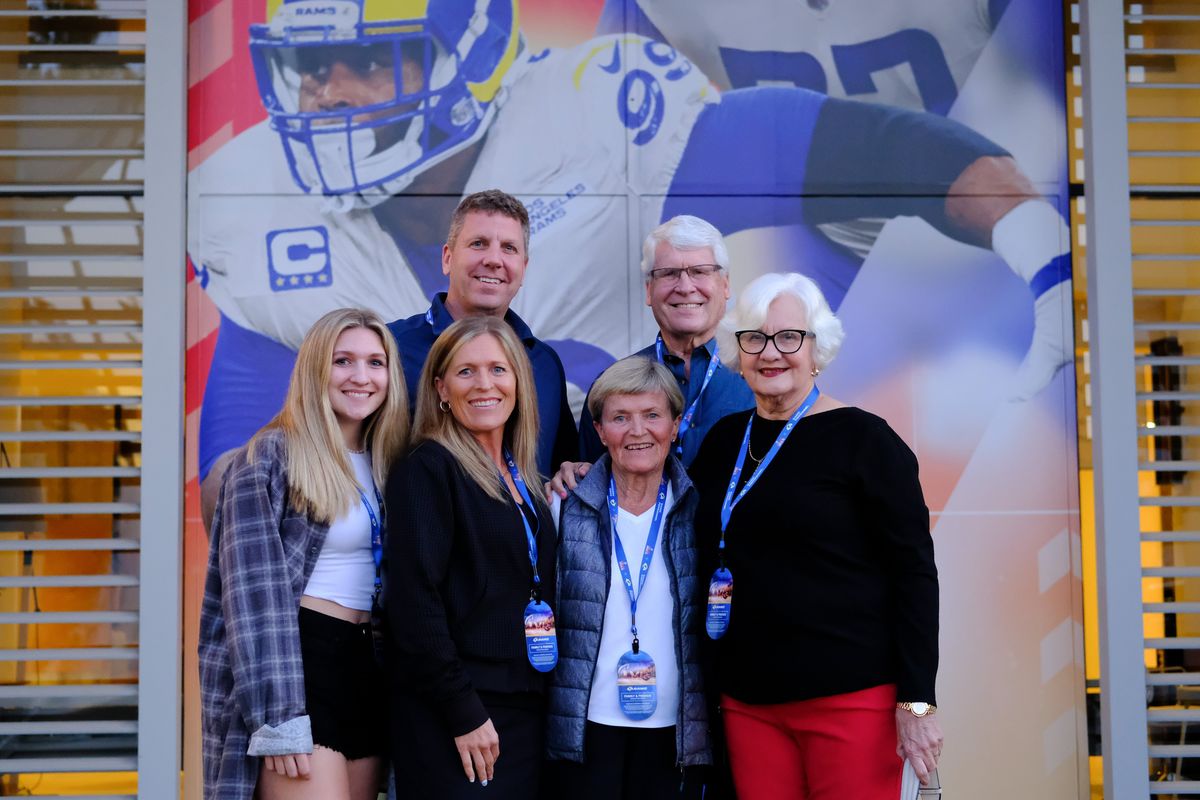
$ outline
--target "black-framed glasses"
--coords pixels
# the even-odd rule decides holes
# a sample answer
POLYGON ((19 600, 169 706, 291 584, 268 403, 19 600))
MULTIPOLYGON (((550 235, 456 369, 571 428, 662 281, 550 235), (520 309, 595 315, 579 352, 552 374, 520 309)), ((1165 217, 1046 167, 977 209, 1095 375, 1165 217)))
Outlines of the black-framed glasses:
POLYGON ((674 284, 679 282, 685 272, 694 281, 698 281, 710 279, 722 269, 718 264, 698 264, 681 267, 665 267, 651 269, 649 273, 652 280, 665 283, 674 284))
POLYGON ((797 352, 801 347, 806 337, 815 335, 803 329, 784 329, 772 334, 767 334, 759 330, 742 330, 734 332, 741 351, 752 355, 762 353, 768 342, 773 342, 778 352, 782 354, 791 354, 797 352))

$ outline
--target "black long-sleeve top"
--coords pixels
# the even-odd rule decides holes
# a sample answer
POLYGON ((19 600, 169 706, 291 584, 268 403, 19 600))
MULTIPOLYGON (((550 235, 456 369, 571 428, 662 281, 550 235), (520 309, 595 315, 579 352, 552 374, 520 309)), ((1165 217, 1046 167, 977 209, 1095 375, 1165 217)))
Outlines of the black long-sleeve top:
MULTIPOLYGON (((520 508, 510 499, 499 501, 485 493, 459 466, 452 454, 438 443, 424 441, 391 468, 386 492, 388 561, 386 603, 394 668, 389 669, 397 692, 415 694, 442 712, 452 735, 462 735, 482 725, 489 717, 478 692, 513 694, 545 692, 545 676, 529 666, 525 650, 524 611, 530 599, 533 575, 520 508)), ((555 595, 556 534, 548 509, 535 503, 541 597, 550 602, 555 595)))
MULTIPOLYGON (((934 702, 938 656, 938 584, 928 514, 920 487, 916 457, 883 419, 851 406, 802 417, 772 463, 733 511, 725 539, 725 561, 734 578, 729 632, 714 644, 717 688, 737 700, 754 704, 781 703, 850 692, 886 683, 896 683, 898 700, 934 702)), ((695 531, 710 570, 716 566, 721 506, 751 411, 722 418, 709 432, 689 473, 700 493, 695 531)), ((761 460, 786 422, 754 416, 750 452, 761 460)), ((758 465, 747 456, 737 491, 758 465)))

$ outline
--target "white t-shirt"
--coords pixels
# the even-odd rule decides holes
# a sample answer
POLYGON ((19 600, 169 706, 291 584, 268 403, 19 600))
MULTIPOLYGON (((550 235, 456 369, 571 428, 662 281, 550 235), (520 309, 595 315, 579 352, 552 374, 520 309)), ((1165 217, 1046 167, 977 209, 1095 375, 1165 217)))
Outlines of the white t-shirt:
MULTIPOLYGON (((367 510, 360 501, 355 501, 347 512, 333 521, 304 592, 308 596, 329 600, 350 609, 369 611, 374 588, 375 566, 371 545, 371 524, 367 510)), ((374 487, 370 453, 348 453, 357 480, 362 487, 374 487)), ((365 488, 364 492, 377 519, 381 519, 376 495, 372 488, 365 488)))
MULTIPOLYGON (((679 666, 677 661, 674 625, 675 609, 670 587, 670 579, 663 554, 666 518, 675 500, 668 485, 663 522, 645 584, 638 598, 638 637, 641 651, 649 654, 655 662, 658 700, 655 712, 647 720, 633 721, 621 712, 617 697, 616 670, 619 658, 632 648, 630 600, 617 563, 615 543, 610 554, 610 582, 596 667, 586 716, 589 721, 612 726, 658 728, 676 725, 679 705, 679 666)), ((619 536, 629 562, 629 569, 636 590, 642 557, 649 535, 654 506, 637 516, 619 508, 617 524, 619 536)), ((561 499, 556 495, 551 508, 556 524, 559 518, 561 499)))

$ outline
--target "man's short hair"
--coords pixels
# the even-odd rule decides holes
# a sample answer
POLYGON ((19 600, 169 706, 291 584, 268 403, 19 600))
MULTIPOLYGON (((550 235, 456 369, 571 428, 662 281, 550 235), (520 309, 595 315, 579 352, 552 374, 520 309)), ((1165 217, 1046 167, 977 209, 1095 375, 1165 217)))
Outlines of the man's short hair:
POLYGON ((464 223, 466 215, 472 212, 480 212, 490 214, 499 214, 519 222, 523 230, 525 254, 528 258, 530 235, 530 223, 528 211, 521 201, 515 197, 498 189, 488 189, 465 196, 458 205, 452 215, 446 242, 447 246, 452 247, 464 223))
POLYGON ((707 247, 711 249, 717 266, 727 271, 729 266, 729 255, 723 237, 715 227, 703 219, 690 215, 677 215, 658 226, 643 241, 643 254, 641 266, 644 278, 648 283, 651 270, 655 268, 654 259, 658 244, 665 243, 677 250, 689 250, 707 247))

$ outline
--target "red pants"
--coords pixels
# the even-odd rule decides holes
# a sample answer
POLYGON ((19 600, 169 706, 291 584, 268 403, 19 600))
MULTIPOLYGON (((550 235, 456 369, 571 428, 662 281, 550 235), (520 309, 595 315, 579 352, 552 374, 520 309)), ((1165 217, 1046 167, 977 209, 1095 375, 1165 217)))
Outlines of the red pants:
POLYGON ((903 763, 896 752, 895 685, 883 685, 851 693, 773 705, 748 705, 723 695, 721 703, 734 782, 740 800, 895 800, 899 797, 903 763))

